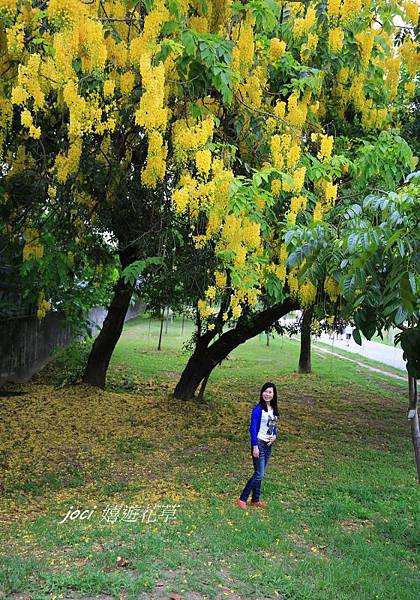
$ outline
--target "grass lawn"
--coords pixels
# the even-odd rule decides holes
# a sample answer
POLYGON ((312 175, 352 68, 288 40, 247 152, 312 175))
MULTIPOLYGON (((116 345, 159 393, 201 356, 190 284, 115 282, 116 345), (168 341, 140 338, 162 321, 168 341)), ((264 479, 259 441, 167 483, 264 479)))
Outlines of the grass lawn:
POLYGON ((0 400, 0 465, 2 469, 0 511, 0 597, 18 600, 115 598, 130 599, 167 598, 176 593, 184 600, 280 598, 286 600, 417 600, 420 596, 418 555, 420 488, 417 482, 408 421, 405 383, 332 356, 313 354, 313 375, 296 374, 299 344, 286 338, 257 338, 238 348, 210 377, 204 405, 176 400, 170 395, 189 354, 182 348, 192 330, 188 322, 182 336, 180 319, 169 325, 161 351, 156 351, 160 324, 141 318, 128 322, 111 364, 107 390, 101 391, 82 385, 54 389, 48 371, 37 383, 9 386, 0 400), (262 496, 270 508, 243 511, 233 504, 252 471, 248 429, 250 410, 257 400, 260 387, 268 379, 278 384, 280 416, 277 438, 262 486, 262 496), (64 518, 67 513, 86 509, 85 520, 64 518))

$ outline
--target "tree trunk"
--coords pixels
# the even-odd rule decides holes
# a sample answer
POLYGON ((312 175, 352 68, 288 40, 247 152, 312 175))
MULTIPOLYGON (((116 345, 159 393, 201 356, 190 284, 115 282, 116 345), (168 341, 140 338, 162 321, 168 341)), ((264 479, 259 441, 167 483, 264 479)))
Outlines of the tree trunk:
POLYGON ((93 345, 83 377, 83 382, 102 388, 105 387, 107 369, 113 352, 121 334, 125 318, 130 302, 132 294, 132 287, 120 278, 114 288, 114 296, 108 309, 107 315, 104 321, 102 328, 93 345))
POLYGON ((290 299, 262 311, 251 318, 239 320, 236 327, 222 334, 218 339, 213 341, 214 335, 207 333, 199 338, 194 351, 188 362, 174 391, 174 396, 179 399, 192 399, 201 382, 209 377, 214 367, 227 357, 233 350, 243 343, 264 331, 278 319, 297 307, 296 303, 290 299))
POLYGON ((311 373, 311 327, 314 307, 312 306, 303 311, 301 326, 301 341, 300 345, 299 368, 299 373, 303 374, 307 374, 311 373))
POLYGON ((161 350, 162 334, 163 330, 164 314, 165 309, 163 307, 161 314, 160 325, 160 329, 158 345, 157 350, 159 351, 161 350))
POLYGON ((411 425, 411 432, 416 464, 418 480, 420 484, 420 433, 418 409, 418 399, 417 382, 415 378, 408 374, 409 396, 409 417, 411 425))

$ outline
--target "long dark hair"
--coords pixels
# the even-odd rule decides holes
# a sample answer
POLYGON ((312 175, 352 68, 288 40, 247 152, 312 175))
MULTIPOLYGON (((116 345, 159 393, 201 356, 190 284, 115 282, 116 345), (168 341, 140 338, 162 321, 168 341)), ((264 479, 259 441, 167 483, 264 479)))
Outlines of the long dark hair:
POLYGON ((265 401, 264 400, 262 395, 264 391, 268 388, 272 387, 273 389, 273 397, 271 401, 271 405, 273 409, 273 413, 275 416, 279 416, 277 400, 277 390, 276 385, 270 382, 266 382, 262 387, 260 392, 260 396, 259 403, 261 405, 262 409, 266 411, 267 410, 267 406, 265 401))

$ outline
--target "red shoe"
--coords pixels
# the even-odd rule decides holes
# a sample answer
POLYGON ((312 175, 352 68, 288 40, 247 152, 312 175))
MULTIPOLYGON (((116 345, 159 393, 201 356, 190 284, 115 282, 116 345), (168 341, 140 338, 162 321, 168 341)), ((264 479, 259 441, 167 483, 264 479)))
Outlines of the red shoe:
POLYGON ((235 502, 235 504, 245 510, 247 510, 247 506, 246 502, 240 500, 240 498, 238 498, 235 502))
POLYGON ((262 508, 266 508, 268 506, 266 502, 260 501, 256 501, 258 502, 251 501, 250 504, 252 506, 260 507, 262 508))

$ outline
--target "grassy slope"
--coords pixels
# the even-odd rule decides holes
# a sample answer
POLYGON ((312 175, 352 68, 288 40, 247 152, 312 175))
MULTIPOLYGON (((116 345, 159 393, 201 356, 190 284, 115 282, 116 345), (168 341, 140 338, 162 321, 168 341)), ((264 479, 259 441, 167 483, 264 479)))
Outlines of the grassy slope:
POLYGON ((195 600, 199 595, 218 598, 261 595, 299 600, 367 599, 416 600, 420 592, 415 550, 419 535, 419 487, 416 482, 406 411, 405 384, 330 356, 314 355, 312 376, 296 375, 299 344, 285 339, 272 339, 267 349, 264 335, 237 349, 210 378, 205 406, 173 400, 170 393, 187 356, 181 349, 180 321, 170 326, 161 352, 156 351, 158 324, 139 319, 128 324, 113 359, 108 391, 102 392, 82 386, 57 390, 45 384, 17 386, 25 395, 0 399, 4 420, 1 462, 6 467, 0 511, 5 542, 0 550, 0 587, 7 594, 30 591, 32 600, 70 595, 68 589, 92 595, 100 592, 135 599, 143 592, 163 598, 170 591, 195 600), (273 380, 278 384, 281 416, 279 433, 263 485, 262 497, 270 503, 268 511, 242 511, 232 504, 252 471, 247 430, 250 411, 263 381, 273 380), (124 523, 120 516, 114 524, 101 520, 106 506, 154 506, 179 504, 174 521, 124 523), (59 523, 70 508, 97 508, 91 520, 59 523))

